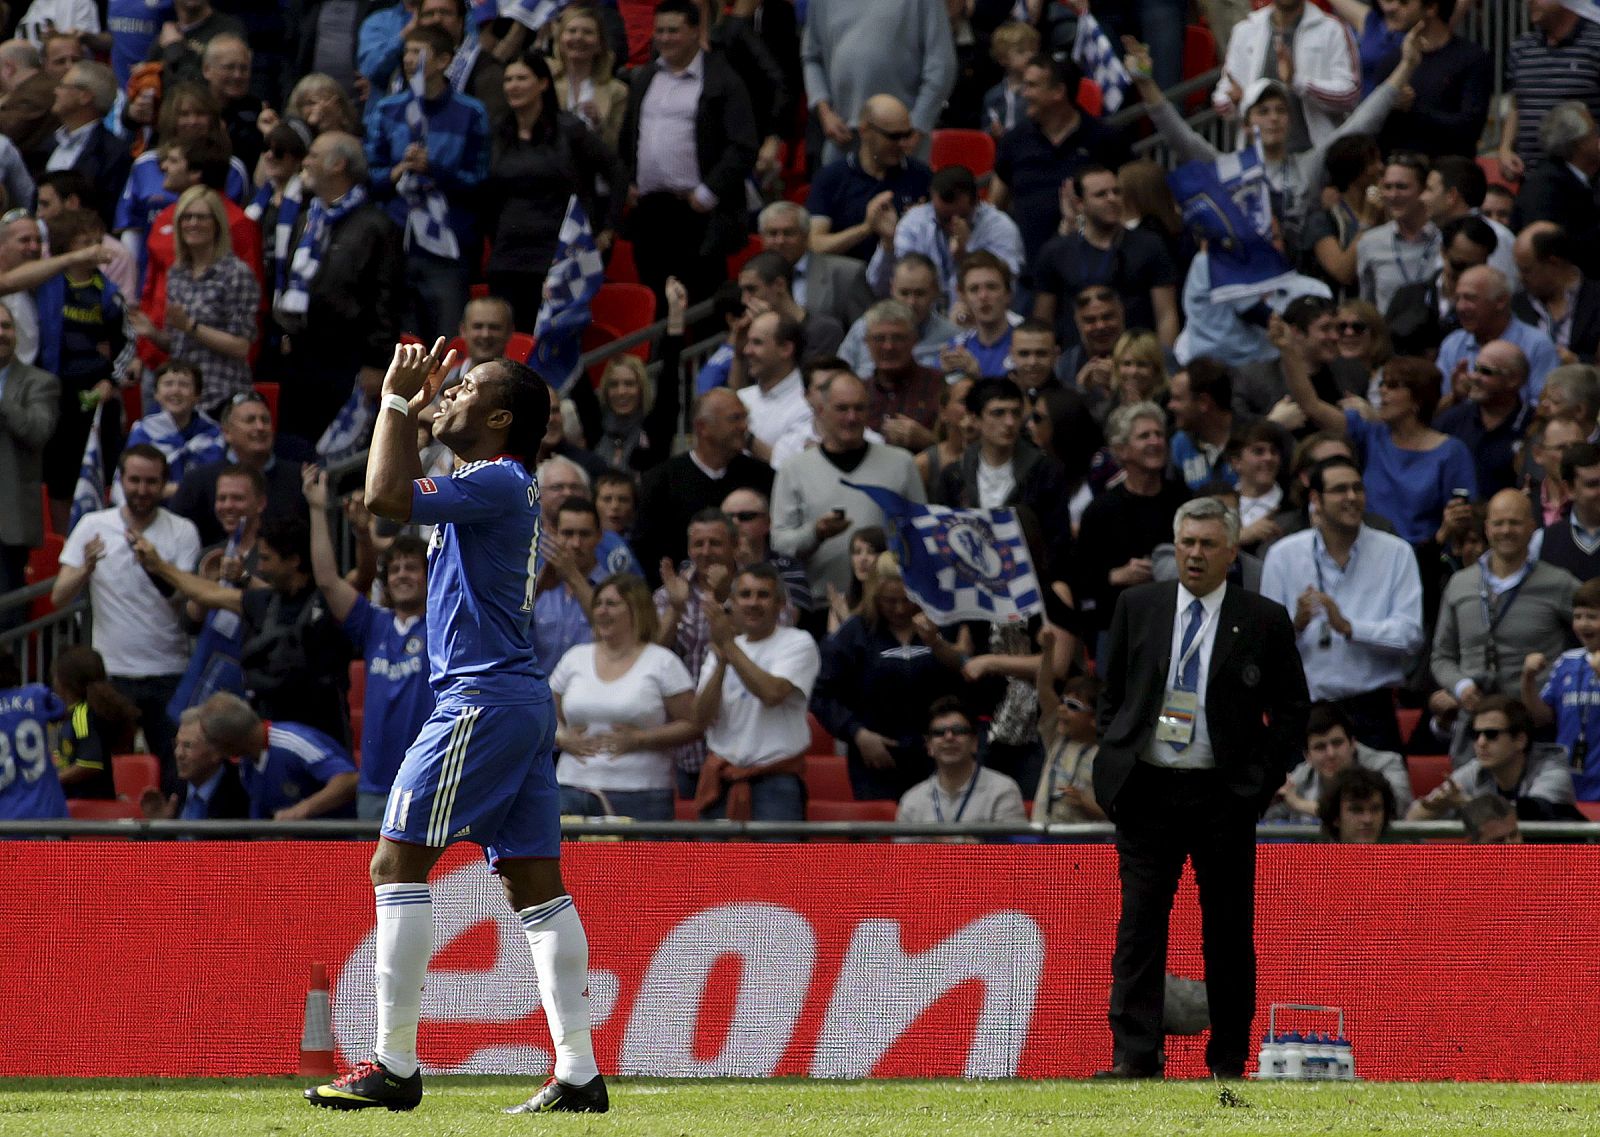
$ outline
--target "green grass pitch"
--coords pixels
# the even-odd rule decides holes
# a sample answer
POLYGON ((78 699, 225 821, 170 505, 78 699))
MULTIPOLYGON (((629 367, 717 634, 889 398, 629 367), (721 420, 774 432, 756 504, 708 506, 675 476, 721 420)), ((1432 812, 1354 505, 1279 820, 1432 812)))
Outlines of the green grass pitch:
POLYGON ((621 1078, 611 1082, 613 1111, 604 1116, 507 1117, 498 1112, 533 1092, 538 1082, 495 1078, 434 1078, 417 1112, 345 1114, 311 1108, 299 1097, 305 1079, 191 1080, 0 1080, 0 1137, 124 1137, 385 1134, 474 1137, 540 1132, 627 1137, 991 1137, 1025 1137, 1029 1134, 1291 1135, 1555 1135, 1600 1134, 1600 1085, 1409 1084, 1279 1084, 1183 1082, 1130 1084, 1018 1081, 988 1082, 934 1081, 824 1082, 803 1080, 684 1082, 621 1078))

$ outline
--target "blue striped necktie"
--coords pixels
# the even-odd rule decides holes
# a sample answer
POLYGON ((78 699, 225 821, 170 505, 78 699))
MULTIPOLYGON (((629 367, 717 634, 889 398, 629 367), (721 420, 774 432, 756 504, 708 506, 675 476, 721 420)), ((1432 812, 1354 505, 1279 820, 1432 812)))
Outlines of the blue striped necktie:
POLYGON ((1198 649, 1188 654, 1202 626, 1204 617, 1204 609, 1200 600, 1196 599, 1187 607, 1188 619, 1184 631, 1180 648, 1181 671, 1178 680, 1177 689, 1194 692, 1198 692, 1200 664, 1198 649))

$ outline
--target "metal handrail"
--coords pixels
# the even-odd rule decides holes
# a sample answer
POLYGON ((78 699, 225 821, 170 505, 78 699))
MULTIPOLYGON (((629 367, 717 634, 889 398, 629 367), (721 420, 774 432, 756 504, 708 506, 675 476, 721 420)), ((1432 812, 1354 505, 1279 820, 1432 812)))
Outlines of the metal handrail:
MULTIPOLYGON (((877 822, 749 822, 727 821, 637 822, 624 819, 563 818, 561 835, 568 840, 599 839, 769 839, 838 840, 896 838, 926 839, 968 836, 984 840, 1020 839, 1058 843, 1106 843, 1115 837, 1111 823, 966 823, 954 824, 877 822)), ((192 838, 214 840, 259 839, 375 840, 381 826, 375 821, 335 820, 283 821, 197 821, 128 819, 109 821, 0 821, 0 838, 104 837, 167 840, 192 838)), ((1523 822, 1518 827, 1525 837, 1543 841, 1600 842, 1600 822, 1523 822)), ((1390 825, 1389 837, 1398 841, 1465 837, 1461 823, 1452 821, 1401 821, 1390 825)), ((1258 824, 1255 835, 1260 842, 1322 842, 1326 840, 1314 824, 1258 824)))

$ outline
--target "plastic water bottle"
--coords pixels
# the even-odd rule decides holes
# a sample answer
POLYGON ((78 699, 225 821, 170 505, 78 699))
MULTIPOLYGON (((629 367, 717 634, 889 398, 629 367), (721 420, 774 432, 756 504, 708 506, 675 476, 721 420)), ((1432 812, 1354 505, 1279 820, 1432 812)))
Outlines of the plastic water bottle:
POLYGON ((1349 1040, 1341 1036, 1335 1039, 1334 1045, 1337 1054, 1338 1068, 1337 1077, 1341 1080, 1355 1080, 1355 1072, 1353 1050, 1349 1040))
POLYGON ((1291 1032, 1281 1037, 1283 1041, 1282 1055, 1283 1065, 1283 1078, 1289 1080, 1300 1080, 1307 1076, 1305 1072, 1306 1052, 1302 1036, 1296 1032, 1291 1032))
POLYGON ((1263 1037, 1258 1056, 1258 1080, 1281 1080, 1284 1075, 1283 1047, 1277 1035, 1269 1033, 1263 1037))

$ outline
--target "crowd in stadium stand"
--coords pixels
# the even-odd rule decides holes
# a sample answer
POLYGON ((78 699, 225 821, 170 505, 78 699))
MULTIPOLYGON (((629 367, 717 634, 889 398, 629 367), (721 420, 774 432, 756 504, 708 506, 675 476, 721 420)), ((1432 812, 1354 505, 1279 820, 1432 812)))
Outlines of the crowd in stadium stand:
MULTIPOLYGON (((147 818, 380 818, 398 761, 432 706, 426 654, 428 534, 375 522, 360 505, 360 465, 395 342, 459 336, 460 367, 528 351, 570 200, 583 204, 611 282, 654 294, 627 327, 595 326, 588 348, 661 318, 653 346, 617 355, 557 393, 537 467, 544 502, 534 635, 560 711, 558 776, 567 813, 640 818, 900 817, 921 822, 1104 821, 1093 792, 1099 654, 1119 595, 1136 584, 1176 578, 1173 512, 1191 497, 1221 497, 1241 532, 1231 583, 1279 602, 1291 615, 1313 700, 1303 755, 1266 817, 1320 823, 1331 840, 1378 840, 1395 819, 1462 819, 1476 840, 1516 839, 1518 820, 1580 820, 1600 793, 1600 28, 1553 0, 1140 0, 731 0, 573 0, 536 31, 517 19, 538 5, 457 0, 21 0, 10 4, 0 74, 0 594, 50 579, 49 604, 89 600, 93 642, 58 653, 42 685, 0 665, 0 726, 11 732, 0 816, 64 816, 67 800, 116 800, 113 755, 154 755, 130 805, 147 818), (937 624, 908 591, 885 512, 849 481, 960 509, 1013 508, 1026 532, 1044 611, 1026 620, 937 624), (1218 157, 1187 120, 1206 99, 1162 92, 1219 64, 1210 106, 1260 145, 1286 277, 1266 295, 1214 301, 1215 264, 1187 226, 1147 138, 1177 162, 1218 157), (1083 16, 1094 15, 1132 74, 1123 116, 1074 58, 1083 16), (863 804, 854 815, 816 811, 824 769, 863 804), (1529 25, 1494 59, 1468 28, 1529 25), (108 492, 84 509, 79 478, 87 451, 108 492), (686 370, 684 350, 710 334, 721 342, 686 370)), ((427 476, 452 472, 423 415, 417 442, 427 476)), ((0 612, 0 632, 30 617, 20 603, 0 612)))

